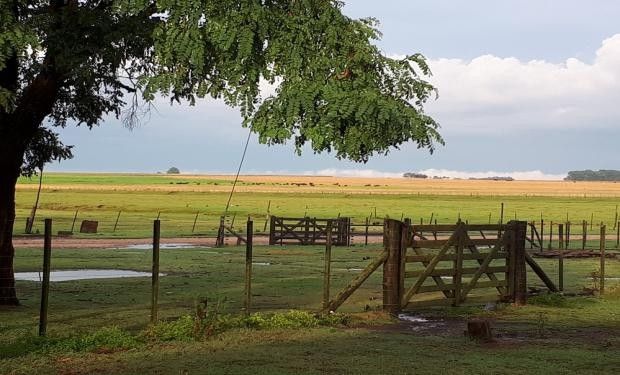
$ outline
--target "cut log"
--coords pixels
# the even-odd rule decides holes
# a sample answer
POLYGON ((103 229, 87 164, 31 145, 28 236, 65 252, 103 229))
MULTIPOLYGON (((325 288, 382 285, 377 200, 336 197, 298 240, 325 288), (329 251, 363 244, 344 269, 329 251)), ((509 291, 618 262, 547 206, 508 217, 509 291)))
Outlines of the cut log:
POLYGON ((471 320, 467 322, 467 336, 472 340, 479 342, 493 342, 494 340, 490 324, 488 320, 471 320))

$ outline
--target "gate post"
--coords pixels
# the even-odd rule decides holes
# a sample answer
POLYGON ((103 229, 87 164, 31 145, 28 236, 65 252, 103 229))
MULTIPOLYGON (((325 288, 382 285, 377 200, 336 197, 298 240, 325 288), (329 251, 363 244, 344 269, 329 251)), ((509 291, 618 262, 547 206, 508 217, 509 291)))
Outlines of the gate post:
POLYGON ((270 223, 269 228, 269 245, 275 245, 276 243, 275 239, 276 221, 276 217, 274 216, 270 216, 269 219, 270 223))
POLYGON ((525 305, 527 302, 527 287, 526 268, 525 241, 527 233, 527 222, 521 221, 512 221, 508 223, 511 234, 511 238, 509 250, 508 279, 510 299, 515 305, 525 305))
POLYGON ((400 312, 401 294, 401 277, 400 273, 401 265, 401 240, 403 229, 403 223, 397 220, 389 219, 385 219, 384 244, 385 248, 388 253, 388 257, 383 267, 383 311, 394 314, 400 312))

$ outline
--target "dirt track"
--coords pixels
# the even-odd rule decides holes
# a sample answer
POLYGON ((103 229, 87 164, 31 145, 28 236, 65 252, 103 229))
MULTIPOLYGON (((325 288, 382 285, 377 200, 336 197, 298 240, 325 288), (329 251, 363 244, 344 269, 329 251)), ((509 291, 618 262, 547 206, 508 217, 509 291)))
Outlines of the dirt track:
MULTIPOLYGON (((102 249, 121 248, 134 245, 143 245, 152 243, 152 239, 148 238, 120 239, 109 239, 58 237, 54 237, 52 243, 54 248, 77 249, 83 248, 88 249, 102 249)), ((215 237, 179 237, 175 238, 162 238, 160 244, 190 244, 199 247, 211 247, 215 246, 215 237)), ((16 248, 42 248, 43 244, 43 237, 15 237, 12 242, 16 248)), ((254 244, 261 245, 268 245, 269 236, 256 235, 253 239, 254 244)), ((369 243, 381 243, 382 236, 369 236, 369 243)), ((363 236, 357 238, 353 235, 352 240, 352 244, 363 244, 364 240, 363 236)), ((233 238, 226 238, 226 245, 235 245, 237 241, 233 238)))

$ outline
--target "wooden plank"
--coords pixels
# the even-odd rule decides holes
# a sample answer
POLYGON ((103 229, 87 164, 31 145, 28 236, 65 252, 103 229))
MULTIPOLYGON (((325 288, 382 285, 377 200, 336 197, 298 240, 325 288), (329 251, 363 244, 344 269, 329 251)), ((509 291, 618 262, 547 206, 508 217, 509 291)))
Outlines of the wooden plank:
MULTIPOLYGON (((416 232, 453 232, 457 229, 457 224, 438 224, 430 224, 426 225, 415 225, 414 228, 416 232)), ((496 224, 467 224, 465 227, 465 231, 493 231, 504 230, 508 227, 506 224, 502 225, 496 224)))
POLYGON ((473 289, 494 288, 507 286, 507 280, 494 280, 496 281, 491 281, 477 282, 475 286, 470 289, 473 289))
POLYGON ((244 243, 248 243, 247 242, 246 238, 242 237, 241 235, 236 232, 231 228, 227 226, 224 226, 224 229, 234 236, 240 241, 244 243))
POLYGON ((401 303, 402 307, 406 306, 408 302, 418 291, 426 279, 433 271, 441 259, 442 256, 447 252, 451 245, 458 237, 463 231, 461 225, 451 236, 450 239, 444 246, 429 263, 416 282, 405 294, 402 298, 401 303))
MULTIPOLYGON (((429 285, 420 287, 418 293, 425 293, 442 291, 452 291, 456 288, 454 284, 445 284, 445 283, 441 285, 429 285)), ((446 297, 449 298, 453 298, 451 297, 446 297)))
POLYGON ((388 257, 388 252, 385 250, 371 263, 354 279, 338 294, 334 300, 330 302, 328 308, 323 311, 334 311, 343 304, 350 295, 363 284, 363 283, 379 266, 385 262, 388 257))
MULTIPOLYGON (((405 257, 405 261, 408 263, 423 262, 427 262, 433 259, 435 255, 433 254, 423 254, 419 255, 410 255, 405 257)), ((480 253, 463 254, 463 260, 482 260, 486 258, 489 253, 480 253)), ((442 257, 441 261, 452 261, 456 259, 456 254, 446 254, 442 257)), ((505 259, 508 253, 500 252, 493 255, 491 259, 505 259)))
MULTIPOLYGON (((456 268, 451 268, 445 269, 434 269, 426 274, 426 269, 422 270, 410 271, 405 271, 405 278, 409 278, 427 276, 454 276, 456 272, 456 268)), ((507 271, 507 266, 497 266, 493 267, 487 267, 483 268, 477 267, 462 267, 462 274, 466 275, 475 274, 480 268, 482 273, 490 274, 495 273, 503 273, 507 271)))
POLYGON ((441 239, 439 240, 413 240, 411 243, 411 247, 416 248, 441 248, 445 246, 451 240, 447 239, 441 239))
MULTIPOLYGON (((404 307, 407 309, 415 309, 429 307, 451 306, 453 303, 453 298, 443 298, 441 299, 431 299, 429 300, 411 301, 404 307)), ((470 297, 464 305, 472 305, 483 304, 489 302, 495 302, 500 299, 496 296, 476 296, 474 297, 470 297)))
MULTIPOLYGON (((413 240, 411 243, 411 247, 418 248, 441 248, 450 240, 446 239, 439 239, 437 240, 413 240)), ((463 246, 469 246, 473 245, 480 246, 494 246, 498 241, 498 239, 493 239, 475 238, 473 239, 469 238, 467 242, 463 246)))
POLYGON ((413 309, 429 307, 433 307, 452 306, 454 299, 452 298, 444 298, 440 299, 435 299, 415 301, 409 301, 403 308, 409 309, 413 309))
POLYGON ((558 289, 550 278, 546 274, 542 268, 538 265, 529 253, 525 252, 525 259, 527 263, 532 269, 536 274, 543 282, 551 292, 558 292, 558 289))
MULTIPOLYGON (((434 281, 436 285, 441 286, 445 285, 445 284, 443 280, 440 276, 431 276, 434 281)), ((447 298, 451 298, 453 297, 452 293, 448 291, 444 291, 443 293, 447 298)), ((429 263, 432 259, 428 259, 427 261, 422 261, 423 267, 427 267, 429 263)), ((402 278, 404 279, 406 276, 406 271, 402 271, 402 278)), ((417 253, 421 250, 417 249, 412 250, 417 253)), ((404 287, 403 289, 403 294, 404 292, 404 287)))
MULTIPOLYGON (((506 232, 504 231, 500 236, 495 246, 503 246, 506 242, 506 238, 504 237, 506 232)), ((469 251, 473 254, 480 254, 480 252, 475 245, 470 245, 472 246, 468 246, 469 251)), ((498 280, 494 273, 486 273, 488 278, 493 281, 498 280)), ((500 253, 498 250, 498 255, 502 255, 501 258, 506 258, 506 264, 509 260, 508 258, 509 254, 506 252, 500 253)), ((506 289, 498 286, 497 291, 502 295, 506 294, 506 289)), ((482 264, 484 260, 477 259, 478 264, 482 264)))
MULTIPOLYGON (((462 294, 462 298, 465 299, 467 295, 476 285, 480 276, 487 271, 488 271, 490 262, 493 260, 493 256, 499 251, 500 247, 498 243, 487 256, 480 265, 477 271, 475 272, 470 281, 463 290, 462 294)), ((460 302, 458 299, 456 302, 460 302)))

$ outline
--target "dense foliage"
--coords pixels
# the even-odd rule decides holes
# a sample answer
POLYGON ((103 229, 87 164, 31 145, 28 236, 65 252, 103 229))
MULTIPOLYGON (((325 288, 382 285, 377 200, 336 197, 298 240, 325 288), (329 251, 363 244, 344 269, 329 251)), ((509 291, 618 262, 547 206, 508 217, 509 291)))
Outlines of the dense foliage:
POLYGON ((564 180, 571 181, 620 181, 620 171, 616 170, 600 170, 596 171, 590 170, 583 170, 581 171, 569 171, 567 176, 564 180))
POLYGON ((386 58, 372 42, 380 36, 374 19, 353 20, 342 13, 343 2, 330 0, 2 0, 0 6, 0 304, 17 304, 12 266, 14 251, 11 241, 15 216, 15 184, 20 174, 30 175, 46 162, 71 158, 71 148, 63 145, 50 126, 63 127, 72 123, 91 127, 99 124, 106 115, 121 118, 127 127, 135 127, 157 96, 167 97, 173 102, 186 101, 194 105, 197 98, 213 97, 239 109, 246 125, 258 134, 260 142, 272 144, 294 140, 298 152, 308 143, 315 152, 332 151, 337 157, 365 162, 371 156, 410 141, 430 150, 443 141, 437 131, 438 124, 423 112, 423 105, 436 91, 424 78, 431 73, 424 59, 419 53, 400 59, 386 58))
POLYGON ((59 79, 47 119, 51 125, 65 126, 69 120, 92 127, 108 114, 121 117, 129 127, 135 125, 145 104, 160 94, 192 103, 199 97, 223 98, 228 104, 239 107, 247 125, 251 124, 263 143, 281 143, 292 138, 299 148, 309 141, 315 151, 334 151, 338 157, 364 161, 375 152, 385 153, 392 147, 413 139, 421 147, 433 149, 434 143, 441 142, 435 121, 423 113, 422 105, 434 92, 433 87, 419 76, 430 74, 424 58, 416 54, 400 59, 387 58, 370 42, 379 37, 374 19, 353 20, 341 13, 342 3, 330 0, 270 1, 240 0, 207 1, 203 0, 164 1, 133 0, 51 1, 14 0, 2 3, 0 13, 0 69, 10 69, 16 53, 19 78, 16 86, 0 84, 0 107, 7 112, 15 110, 28 89, 42 73, 55 74, 59 79), (276 87, 266 94, 264 88, 270 84, 276 87))

